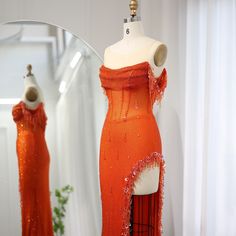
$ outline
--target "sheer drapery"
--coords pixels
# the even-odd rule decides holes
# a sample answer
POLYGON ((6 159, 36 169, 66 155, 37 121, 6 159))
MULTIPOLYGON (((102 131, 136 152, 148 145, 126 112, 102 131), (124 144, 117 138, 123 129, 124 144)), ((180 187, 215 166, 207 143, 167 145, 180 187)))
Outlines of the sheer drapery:
POLYGON ((234 123, 236 119, 236 65, 236 0, 154 0, 149 3, 141 1, 141 14, 144 24, 146 33, 157 39, 166 43, 168 47, 168 57, 166 65, 168 72, 168 84, 166 94, 159 113, 159 123, 163 140, 164 154, 166 162, 164 217, 164 236, 171 236, 231 236, 236 235, 236 227, 235 223, 236 215, 236 191, 234 186, 236 181, 236 149, 234 144, 236 128, 234 123))
POLYGON ((185 78, 185 131, 184 154, 184 209, 183 232, 184 236, 214 236, 232 236, 236 235, 236 227, 235 223, 236 217, 236 190, 235 186, 236 180, 236 145, 234 144, 236 132, 236 92, 236 4, 236 0, 202 0, 198 1, 192 0, 188 0, 186 11, 186 55, 185 78))
POLYGON ((65 81, 65 90, 61 96, 57 105, 57 140, 58 148, 57 156, 59 173, 59 180, 60 188, 68 184, 74 187, 74 191, 71 195, 68 203, 65 221, 65 236, 79 235, 90 236, 100 235, 101 225, 101 210, 98 171, 99 143, 100 139, 100 132, 105 114, 105 99, 100 88, 100 83, 98 79, 98 74, 101 61, 83 42, 76 40, 71 48, 72 52, 67 52, 71 55, 69 62, 65 61, 66 68, 63 72, 62 80, 65 81), (82 52, 82 56, 75 68, 67 66, 72 58, 78 52, 82 52))

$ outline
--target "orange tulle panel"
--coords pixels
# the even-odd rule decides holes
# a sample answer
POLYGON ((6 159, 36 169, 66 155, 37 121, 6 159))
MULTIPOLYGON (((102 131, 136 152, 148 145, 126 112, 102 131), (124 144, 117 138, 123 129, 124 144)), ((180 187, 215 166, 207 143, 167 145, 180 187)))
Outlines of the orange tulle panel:
POLYGON ((145 62, 135 65, 118 69, 110 69, 104 66, 101 67, 100 74, 101 84, 108 99, 108 109, 101 137, 100 156, 100 179, 102 203, 102 215, 103 219, 102 228, 102 236, 127 236, 131 235, 136 236, 160 236, 162 231, 162 216, 163 194, 164 168, 164 161, 162 155, 161 139, 156 121, 153 115, 152 108, 155 101, 160 101, 163 95, 166 86, 167 76, 165 68, 159 77, 155 78, 148 62, 145 62), (135 184, 143 170, 156 166, 160 166, 160 175, 158 192, 153 194, 142 196, 132 196, 135 184))
POLYGON ((50 203, 49 180, 49 161, 50 163, 49 155, 45 139, 46 116, 43 105, 41 102, 35 110, 27 109, 26 105, 22 102, 13 107, 13 118, 17 126, 17 150, 19 173, 19 185, 21 204, 22 234, 22 236, 53 236, 52 216, 50 203))

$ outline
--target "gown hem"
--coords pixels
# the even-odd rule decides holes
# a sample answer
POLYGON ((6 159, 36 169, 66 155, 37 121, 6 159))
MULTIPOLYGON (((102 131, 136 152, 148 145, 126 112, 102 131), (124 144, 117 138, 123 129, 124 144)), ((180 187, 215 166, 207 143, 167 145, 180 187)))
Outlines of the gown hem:
POLYGON ((157 212, 158 218, 157 226, 158 230, 158 236, 162 236, 162 211, 163 205, 164 189, 164 181, 165 163, 163 157, 163 155, 158 152, 152 152, 151 154, 147 156, 143 159, 138 161, 132 168, 128 176, 124 178, 125 184, 124 190, 125 204, 124 209, 122 229, 121 236, 129 236, 130 225, 131 207, 131 198, 134 191, 135 183, 140 177, 142 171, 146 169, 147 168, 152 168, 158 166, 160 167, 159 183, 159 187, 157 192, 158 196, 158 208, 157 212))

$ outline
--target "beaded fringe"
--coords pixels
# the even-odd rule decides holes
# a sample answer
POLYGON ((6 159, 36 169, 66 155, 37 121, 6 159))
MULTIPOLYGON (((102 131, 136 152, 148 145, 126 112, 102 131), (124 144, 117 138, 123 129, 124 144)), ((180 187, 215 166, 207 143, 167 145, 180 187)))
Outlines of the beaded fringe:
POLYGON ((160 103, 164 94, 164 91, 167 85, 167 72, 165 68, 163 70, 160 76, 159 77, 155 77, 152 69, 149 64, 148 74, 149 82, 149 91, 150 97, 152 104, 154 104, 156 100, 159 104, 160 103))
POLYGON ((146 168, 150 168, 158 166, 160 167, 160 175, 159 179, 158 200, 159 205, 158 206, 158 214, 157 212, 158 220, 158 227, 157 231, 159 233, 156 235, 161 236, 162 234, 162 210, 163 206, 164 186, 164 181, 165 163, 161 154, 157 152, 153 152, 151 155, 142 160, 139 160, 137 163, 132 169, 130 173, 125 179, 124 195, 125 199, 125 205, 124 210, 122 231, 121 235, 124 236, 128 236, 130 235, 129 230, 130 225, 131 203, 131 198, 134 191, 135 183, 140 177, 142 171, 146 169, 146 168))
POLYGON ((41 102, 35 110, 31 110, 27 109, 25 104, 22 101, 21 105, 22 111, 22 115, 24 116, 25 124, 29 127, 31 126, 33 129, 34 130, 39 126, 45 129, 47 118, 45 113, 43 109, 42 110, 43 105, 41 102))

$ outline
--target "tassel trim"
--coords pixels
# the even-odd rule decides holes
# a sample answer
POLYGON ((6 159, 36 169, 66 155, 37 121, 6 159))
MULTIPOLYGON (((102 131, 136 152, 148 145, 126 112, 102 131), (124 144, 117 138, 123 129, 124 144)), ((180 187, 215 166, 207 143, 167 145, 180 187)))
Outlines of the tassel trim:
POLYGON ((129 236, 130 234, 129 230, 130 226, 131 203, 131 198, 134 191, 135 183, 140 177, 142 171, 146 169, 146 168, 150 168, 158 166, 160 167, 159 187, 158 192, 158 210, 157 214, 158 218, 158 228, 157 230, 158 234, 156 235, 161 236, 162 234, 162 210, 163 206, 164 186, 164 181, 165 163, 161 154, 157 152, 153 152, 150 156, 148 156, 144 159, 137 162, 137 163, 132 169, 130 173, 124 180, 125 180, 124 194, 125 199, 125 203, 123 219, 123 223, 121 235, 124 236, 129 236))
POLYGON ((155 77, 151 67, 149 66, 148 72, 149 82, 149 92, 152 105, 157 101, 159 103, 160 103, 164 94, 165 89, 167 85, 167 72, 165 68, 163 70, 160 76, 159 77, 155 77))

